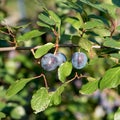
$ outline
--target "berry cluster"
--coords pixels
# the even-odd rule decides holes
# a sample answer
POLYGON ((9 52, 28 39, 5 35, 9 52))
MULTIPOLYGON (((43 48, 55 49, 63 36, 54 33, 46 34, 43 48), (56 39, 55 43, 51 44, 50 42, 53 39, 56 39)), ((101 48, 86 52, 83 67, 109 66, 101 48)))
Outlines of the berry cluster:
MULTIPOLYGON (((65 55, 62 53, 59 52, 55 54, 55 55, 51 53, 49 53, 43 56, 41 60, 41 65, 44 70, 49 71, 50 71, 54 70, 64 62, 67 60, 65 55)), ((72 63, 74 68, 78 69, 82 69, 84 66, 85 68, 85 66, 87 62, 87 57, 85 53, 81 52, 75 52, 72 56, 72 63)))
POLYGON ((59 52, 55 54, 55 55, 51 53, 49 53, 43 56, 41 60, 41 65, 43 69, 47 71, 51 71, 55 69, 59 66, 64 62, 66 61, 66 58, 64 54, 59 52))

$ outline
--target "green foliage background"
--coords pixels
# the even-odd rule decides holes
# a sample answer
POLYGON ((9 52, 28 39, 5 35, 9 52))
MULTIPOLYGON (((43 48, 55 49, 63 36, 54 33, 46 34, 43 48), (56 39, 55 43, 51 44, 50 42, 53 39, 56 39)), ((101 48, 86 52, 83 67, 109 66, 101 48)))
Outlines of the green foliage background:
POLYGON ((43 46, 36 50, 34 56, 30 50, 19 50, 3 52, 0 51, 0 118, 4 120, 57 120, 67 120, 65 119, 74 120, 119 120, 120 90, 119 91, 120 79, 120 28, 119 23, 120 13, 119 15, 120 5, 118 0, 78 0, 65 0, 64 2, 61 0, 31 0, 33 1, 24 0, 24 12, 19 7, 19 0, 11 0, 2 5, 1 6, 0 17, 1 22, 0 35, 0 48, 8 47, 17 45, 18 47, 43 46), (59 47, 59 50, 66 55, 68 61, 52 72, 48 72, 42 69, 39 63, 40 59, 39 58, 48 52, 54 53, 55 49, 56 37, 53 31, 55 30, 59 35, 59 41, 60 45, 67 45, 68 47, 59 47), (79 46, 81 51, 86 53, 88 58, 88 62, 85 68, 78 70, 71 67, 71 58, 73 53, 79 50, 78 47, 69 47, 73 44, 79 46), (46 89, 43 74, 45 75, 49 88, 49 93, 46 89), (4 19, 10 17, 11 18, 7 24, 3 24, 4 19), (73 81, 76 71, 79 75, 88 76, 84 77, 77 76, 73 81), (26 18, 22 18, 22 15, 26 16, 26 18), (43 9, 44 6, 48 9, 43 9), (8 25, 9 22, 13 24, 8 25), (66 70, 69 73, 65 73, 66 70))

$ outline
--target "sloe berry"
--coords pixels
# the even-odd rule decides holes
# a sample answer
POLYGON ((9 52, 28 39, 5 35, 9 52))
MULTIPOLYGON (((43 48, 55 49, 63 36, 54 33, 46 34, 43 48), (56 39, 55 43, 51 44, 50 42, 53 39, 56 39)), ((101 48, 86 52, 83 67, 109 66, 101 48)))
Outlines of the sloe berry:
POLYGON ((58 61, 58 66, 59 66, 64 62, 66 61, 66 56, 62 53, 58 52, 54 55, 57 57, 58 61))
POLYGON ((49 53, 45 55, 41 58, 41 65, 44 70, 49 71, 55 70, 58 65, 58 60, 56 56, 53 54, 49 53))
POLYGON ((81 52, 75 52, 72 57, 72 63, 74 67, 74 68, 78 69, 82 69, 84 66, 85 68, 85 66, 87 62, 87 57, 85 53, 81 52))

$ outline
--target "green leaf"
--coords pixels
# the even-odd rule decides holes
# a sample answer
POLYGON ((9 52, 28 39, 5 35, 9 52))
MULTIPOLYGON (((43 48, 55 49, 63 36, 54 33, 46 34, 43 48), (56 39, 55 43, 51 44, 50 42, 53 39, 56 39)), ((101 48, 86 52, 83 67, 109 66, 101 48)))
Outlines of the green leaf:
POLYGON ((58 29, 58 34, 60 34, 61 21, 61 20, 57 14, 51 10, 48 11, 49 15, 50 13, 51 20, 52 18, 55 22, 56 26, 58 29))
POLYGON ((37 23, 40 27, 44 27, 49 28, 51 27, 45 23, 41 22, 42 21, 37 21, 37 23))
POLYGON ((52 92, 51 100, 50 104, 52 105, 56 105, 60 104, 61 100, 61 95, 64 90, 64 89, 66 85, 67 84, 64 84, 62 85, 58 88, 57 89, 55 92, 52 92))
POLYGON ((8 89, 6 94, 8 95, 6 96, 12 96, 16 94, 22 89, 24 88, 27 83, 36 78, 34 77, 32 78, 25 78, 15 81, 8 89))
POLYGON ((110 31, 104 27, 100 27, 102 28, 94 28, 93 31, 95 34, 99 35, 99 39, 101 37, 102 40, 103 38, 110 35, 110 31))
POLYGON ((72 39, 72 43, 78 45, 81 38, 80 36, 74 35, 73 37, 72 35, 71 41, 72 39))
POLYGON ((79 36, 74 36, 76 35, 72 36, 72 40, 71 38, 73 44, 79 45, 81 48, 89 52, 93 49, 91 49, 92 47, 92 43, 86 38, 82 38, 79 36))
POLYGON ((111 38, 106 38, 104 43, 103 44, 104 46, 113 48, 118 49, 120 49, 120 42, 116 41, 111 38))
POLYGON ((28 27, 29 27, 30 23, 25 24, 16 26, 13 26, 14 29, 22 29, 20 28, 24 29, 28 27))
POLYGON ((91 50, 92 46, 91 42, 88 40, 84 38, 82 38, 79 43, 80 47, 84 49, 89 52, 91 50))
POLYGON ((98 28, 102 27, 100 28, 104 27, 104 23, 102 21, 98 20, 91 20, 93 21, 89 21, 84 24, 82 25, 84 26, 80 26, 84 29, 88 29, 98 28))
POLYGON ((110 16, 115 19, 116 19, 117 15, 116 16, 116 11, 117 7, 115 5, 104 3, 100 4, 99 3, 99 7, 100 7, 106 11, 107 11, 107 12, 109 15, 110 16))
POLYGON ((31 101, 31 105, 32 109, 36 112, 34 113, 38 113, 45 110, 49 105, 50 103, 50 97, 48 92, 46 88, 43 87, 41 88, 34 94, 33 95, 31 101))
POLYGON ((19 41, 24 41, 29 40, 36 37, 40 36, 45 33, 44 31, 32 30, 32 31, 25 33, 25 34, 18 37, 17 40, 17 41, 21 42, 19 41))
POLYGON ((119 27, 118 25, 116 29, 119 30, 120 30, 120 24, 119 27))
POLYGON ((55 25, 55 24, 54 20, 50 19, 50 17, 46 14, 43 13, 39 14, 38 18, 44 23, 45 23, 51 26, 55 25))
POLYGON ((94 80, 96 81, 91 81, 87 83, 84 85, 82 85, 82 87, 80 91, 80 93, 85 94, 91 94, 97 90, 98 88, 98 86, 99 80, 94 80))
POLYGON ((116 112, 115 112, 114 116, 114 120, 120 120, 120 106, 116 112))
POLYGON ((45 54, 52 48, 54 47, 54 44, 52 43, 48 43, 44 45, 39 48, 35 51, 35 58, 39 58, 45 54))
POLYGON ((7 116, 2 112, 0 112, 0 119, 5 118, 7 116))
POLYGON ((78 4, 74 1, 68 0, 65 2, 64 3, 69 10, 70 8, 75 10, 76 11, 80 13, 82 13, 83 8, 82 8, 81 4, 78 4))
POLYGON ((70 62, 66 62, 62 64, 58 69, 58 77, 61 82, 65 82, 66 78, 66 77, 70 75, 72 70, 72 63, 70 62))
POLYGON ((100 6, 100 4, 94 4, 89 1, 89 0, 79 0, 85 4, 89 5, 90 6, 99 10, 103 12, 106 12, 105 9, 100 6))
POLYGON ((114 67, 116 68, 112 68, 106 71, 105 74, 101 80, 99 85, 100 89, 110 88, 114 88, 118 86, 120 83, 120 67, 114 67))
POLYGON ((118 53, 112 53, 114 54, 110 54, 110 56, 115 58, 120 59, 120 54, 118 53))
POLYGON ((14 29, 18 29, 22 28, 23 29, 27 28, 30 24, 30 23, 26 24, 25 24, 17 26, 13 26, 14 29))
MULTIPOLYGON (((88 14, 88 18, 91 20, 95 20, 93 19, 98 20, 99 20, 103 22, 105 25, 107 30, 107 27, 110 27, 110 23, 108 22, 107 18, 103 17, 104 16, 99 16, 94 14, 90 14, 89 16, 88 14)), ((105 28, 104 27, 104 29, 105 29, 105 28)))
POLYGON ((61 24, 61 20, 57 14, 51 10, 48 11, 48 12, 50 15, 51 19, 53 19, 56 24, 61 24))
POLYGON ((81 26, 80 21, 76 18, 71 17, 67 17, 65 20, 65 22, 70 23, 75 29, 79 30, 80 26, 81 26))
POLYGON ((0 13, 0 23, 3 19, 4 21, 5 15, 5 14, 1 12, 0 13))

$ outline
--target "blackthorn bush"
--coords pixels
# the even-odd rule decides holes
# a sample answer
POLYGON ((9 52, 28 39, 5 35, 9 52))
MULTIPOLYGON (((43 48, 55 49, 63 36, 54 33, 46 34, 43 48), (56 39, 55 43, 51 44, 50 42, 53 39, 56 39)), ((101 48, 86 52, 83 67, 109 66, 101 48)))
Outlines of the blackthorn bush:
POLYGON ((75 52, 72 57, 72 63, 74 67, 74 68, 78 69, 82 69, 84 66, 85 68, 85 66, 87 62, 87 57, 85 53, 81 52, 75 52))

